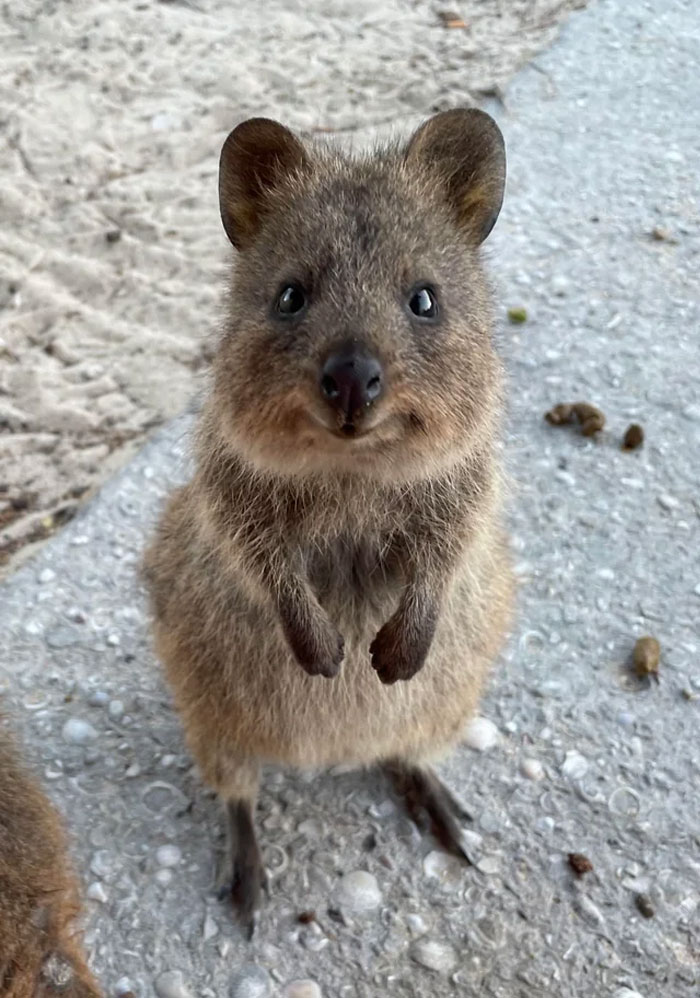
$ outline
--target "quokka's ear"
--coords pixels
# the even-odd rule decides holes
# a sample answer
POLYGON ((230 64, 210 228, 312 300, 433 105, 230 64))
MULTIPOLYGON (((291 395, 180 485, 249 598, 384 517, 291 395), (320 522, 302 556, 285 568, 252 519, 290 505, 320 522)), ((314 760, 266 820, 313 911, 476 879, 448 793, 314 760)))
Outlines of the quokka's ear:
POLYGON ((230 240, 237 249, 245 249, 255 238, 268 207, 269 195, 285 177, 303 168, 307 161, 307 153, 299 139, 287 128, 275 121, 264 118, 252 118, 241 123, 229 134, 223 146, 220 158, 219 183, 220 211, 224 228, 230 240))
POLYGON ((471 242, 480 243, 490 234, 500 211, 504 193, 506 170, 505 144, 500 129, 489 115, 479 109, 456 109, 439 113, 428 120, 414 133, 405 150, 406 164, 417 167, 434 175, 436 183, 440 185, 460 227, 471 242))

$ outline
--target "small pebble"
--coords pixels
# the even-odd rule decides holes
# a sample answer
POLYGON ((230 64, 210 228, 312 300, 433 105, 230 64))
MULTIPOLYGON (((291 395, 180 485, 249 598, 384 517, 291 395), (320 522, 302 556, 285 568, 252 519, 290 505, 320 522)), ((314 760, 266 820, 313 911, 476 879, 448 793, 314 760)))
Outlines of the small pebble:
POLYGON ((132 995, 133 991, 130 979, 127 977, 122 977, 115 983, 115 993, 118 998, 124 998, 128 995, 132 995))
POLYGON ((319 952, 329 945, 329 941, 328 937, 324 935, 323 931, 317 923, 312 923, 309 927, 309 931, 302 936, 300 941, 305 948, 313 952, 319 952))
POLYGON ((83 744, 95 740, 98 736, 97 730, 88 722, 79 718, 69 718, 62 727, 62 736, 65 741, 75 744, 83 744))
POLYGON ((205 942, 210 940, 219 934, 219 926, 209 912, 207 912, 204 920, 202 934, 205 942))
POLYGON ((171 869, 165 868, 159 868, 154 875, 155 881, 162 886, 167 886, 173 880, 173 873, 171 869))
POLYGON ((104 903, 109 899, 102 883, 98 881, 95 881, 87 887, 86 894, 87 898, 102 903, 104 903))
POLYGON ((499 858, 495 856, 486 856, 476 864, 477 868, 483 873, 489 875, 497 874, 500 870, 500 866, 501 866, 499 858))
POLYGON ((680 506, 680 501, 672 495, 666 494, 661 494, 657 496, 657 501, 661 507, 667 511, 672 511, 676 509, 680 506))
POLYGON ((499 739, 499 730, 491 720, 478 716, 471 719, 467 725, 464 734, 464 742, 470 747, 481 752, 488 750, 498 743, 499 739))
POLYGON ((411 948, 411 956, 418 963, 424 967, 445 974, 451 973, 457 965, 457 955, 454 949, 450 944, 426 938, 415 940, 411 948))
POLYGON ((640 993, 628 988, 624 987, 619 989, 614 993, 613 998, 645 998, 640 993))
POLYGON ((231 998, 267 998, 271 990, 271 978, 265 969, 254 964, 246 964, 238 971, 231 983, 230 994, 231 998))
POLYGON ((521 772, 529 779, 535 781, 539 781, 543 779, 545 775, 544 767, 540 761, 532 758, 524 758, 521 763, 521 772))
POLYGON ((75 644, 80 643, 83 639, 82 633, 75 627, 67 625, 58 625, 46 633, 45 639, 48 646, 55 649, 63 649, 75 644))
POLYGON ((457 857, 439 850, 433 850, 426 855, 423 861, 424 872, 428 878, 434 879, 446 886, 454 886, 461 881, 465 870, 465 863, 457 857))
POLYGON ((381 904, 382 896, 376 878, 371 874, 365 871, 355 871, 344 876, 341 881, 338 893, 338 899, 341 906, 353 911, 362 911, 374 909, 381 904))
POLYGON ((38 579, 41 584, 46 584, 54 580, 57 574, 50 568, 44 568, 39 574, 38 579))
POLYGON ((644 431, 640 424, 631 424, 627 429, 623 438, 623 450, 631 450, 639 448, 644 443, 644 431))
POLYGON ((413 934, 417 936, 421 936, 427 932, 428 926, 423 917, 418 914, 413 913, 406 916, 406 923, 413 934))
POLYGON ((90 865, 90 870, 96 877, 103 878, 108 878, 113 872, 114 866, 110 852, 104 849, 96 851, 93 856, 90 865))
POLYGON ((655 913, 650 897, 646 894, 640 892, 635 899, 636 905, 641 914, 646 918, 650 919, 654 917, 655 913))
POLYGON ((565 760, 561 767, 562 775, 566 776, 572 779, 581 779, 586 773, 588 769, 588 762, 576 749, 566 752, 565 760))
POLYGON ((292 981, 284 990, 284 998, 322 998, 322 993, 318 984, 310 979, 292 981))
POLYGON ((110 717, 116 720, 120 719, 124 714, 125 708, 123 702, 119 700, 113 700, 109 703, 108 712, 110 717))
POLYGON ((163 845, 156 850, 156 862, 160 868, 170 868, 178 865, 182 857, 181 849, 174 845, 163 845))
POLYGON ((634 892, 638 894, 647 892, 650 886, 650 881, 648 877, 639 875, 639 869, 635 863, 627 871, 630 875, 625 877, 622 881, 622 886, 626 889, 634 892))
POLYGON ((467 27, 466 23, 458 13, 453 11, 439 11, 438 16, 443 26, 448 29, 463 29, 467 27))
POLYGON ((601 927, 605 924, 605 920, 599 908, 585 895, 581 894, 576 901, 575 906, 581 916, 591 925, 601 927))
POLYGON ((555 295, 562 297, 566 295, 570 288, 570 281, 563 275, 554 275, 551 282, 551 288, 555 295))
POLYGON ((109 696, 106 692, 97 690, 91 693, 88 698, 88 702, 90 706, 99 707, 105 707, 109 702, 109 696))
POLYGON ((156 994, 161 998, 192 998, 192 994, 186 986, 182 974, 178 971, 166 971, 157 978, 154 983, 156 994))

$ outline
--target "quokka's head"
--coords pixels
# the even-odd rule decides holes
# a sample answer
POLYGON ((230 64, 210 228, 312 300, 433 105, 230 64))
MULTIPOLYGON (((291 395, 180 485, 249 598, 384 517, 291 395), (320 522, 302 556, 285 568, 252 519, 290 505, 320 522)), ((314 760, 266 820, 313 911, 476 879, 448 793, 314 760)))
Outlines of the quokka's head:
POLYGON ((452 110, 430 118, 406 143, 358 159, 306 145, 280 124, 261 118, 244 121, 229 134, 220 157, 220 208, 225 231, 238 252, 232 275, 228 320, 215 365, 215 408, 223 436, 234 449, 260 469, 286 474, 353 473, 400 481, 430 475, 488 443, 500 408, 500 368, 491 344, 489 300, 478 248, 492 229, 501 207, 505 178, 504 143, 495 121, 479 110, 452 110))

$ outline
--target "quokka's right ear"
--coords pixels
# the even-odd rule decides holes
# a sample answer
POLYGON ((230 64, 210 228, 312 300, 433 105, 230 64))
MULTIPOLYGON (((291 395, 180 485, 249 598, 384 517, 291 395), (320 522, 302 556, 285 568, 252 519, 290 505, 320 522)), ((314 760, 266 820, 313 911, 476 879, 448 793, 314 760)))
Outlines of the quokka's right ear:
POLYGON ((406 163, 432 176, 450 208, 459 227, 471 243, 479 244, 488 236, 496 221, 503 201, 506 171, 505 147, 503 137, 495 121, 483 111, 470 108, 449 110, 437 114, 424 123, 411 138, 405 151, 406 163))
POLYGON ((228 136, 221 151, 219 177, 219 200, 223 226, 232 244, 239 249, 244 249, 255 239, 269 204, 269 195, 284 178, 302 169, 307 161, 307 154, 302 144, 290 130, 277 122, 264 118, 253 118, 240 123, 228 136))

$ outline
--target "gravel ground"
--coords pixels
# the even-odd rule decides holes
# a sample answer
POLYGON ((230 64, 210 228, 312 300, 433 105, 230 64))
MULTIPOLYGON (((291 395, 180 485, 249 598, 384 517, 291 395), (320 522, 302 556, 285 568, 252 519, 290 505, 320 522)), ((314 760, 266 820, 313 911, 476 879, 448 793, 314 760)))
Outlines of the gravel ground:
POLYGON ((508 200, 489 252, 503 318, 499 338, 512 378, 507 452, 514 481, 512 521, 521 590, 519 622, 481 711, 491 723, 472 727, 468 744, 444 764, 443 774, 476 817, 469 838, 476 866, 465 870, 416 835, 377 776, 340 771, 308 777, 270 770, 265 777, 258 817, 272 892, 256 940, 246 946, 213 896, 212 843, 218 844, 218 810, 193 773, 148 644, 141 591, 134 580, 143 540, 166 490, 184 472, 189 416, 171 423, 70 525, 0 589, 0 623, 8 645, 2 672, 32 753, 70 823, 87 888, 87 942, 93 966, 112 996, 131 990, 140 998, 295 996, 338 998, 481 995, 497 998, 691 998, 700 985, 700 751, 698 735, 700 684, 700 437, 697 170, 700 149, 699 26, 693 0, 603 1, 572 19, 555 46, 516 78, 497 113, 507 137, 511 168, 508 200), (600 404, 608 423, 598 441, 546 424, 542 414, 555 403, 583 399, 600 404), (629 669, 632 645, 643 634, 654 634, 662 644, 660 683, 637 679, 629 669), (628 454, 620 449, 621 435, 632 420, 646 428, 646 445, 628 454), (588 855, 594 870, 577 878, 566 859, 569 851, 588 855), (508 324, 506 308, 526 308, 525 324, 508 324), (642 916, 637 895, 647 895, 654 917, 642 916), (307 926, 297 920, 304 910, 317 914, 307 926))
POLYGON ((457 6, 464 25, 448 28, 431 0, 269 0, 264 4, 209 0, 61 0, 26 0, 0 7, 0 346, 0 575, 17 565, 31 540, 41 541, 74 514, 81 502, 142 443, 147 433, 178 413, 209 356, 210 332, 215 328, 223 245, 215 185, 219 150, 228 131, 241 119, 256 114, 278 116, 304 133, 353 134, 360 128, 474 100, 506 83, 514 72, 553 38, 570 10, 586 0, 460 0, 457 6))

